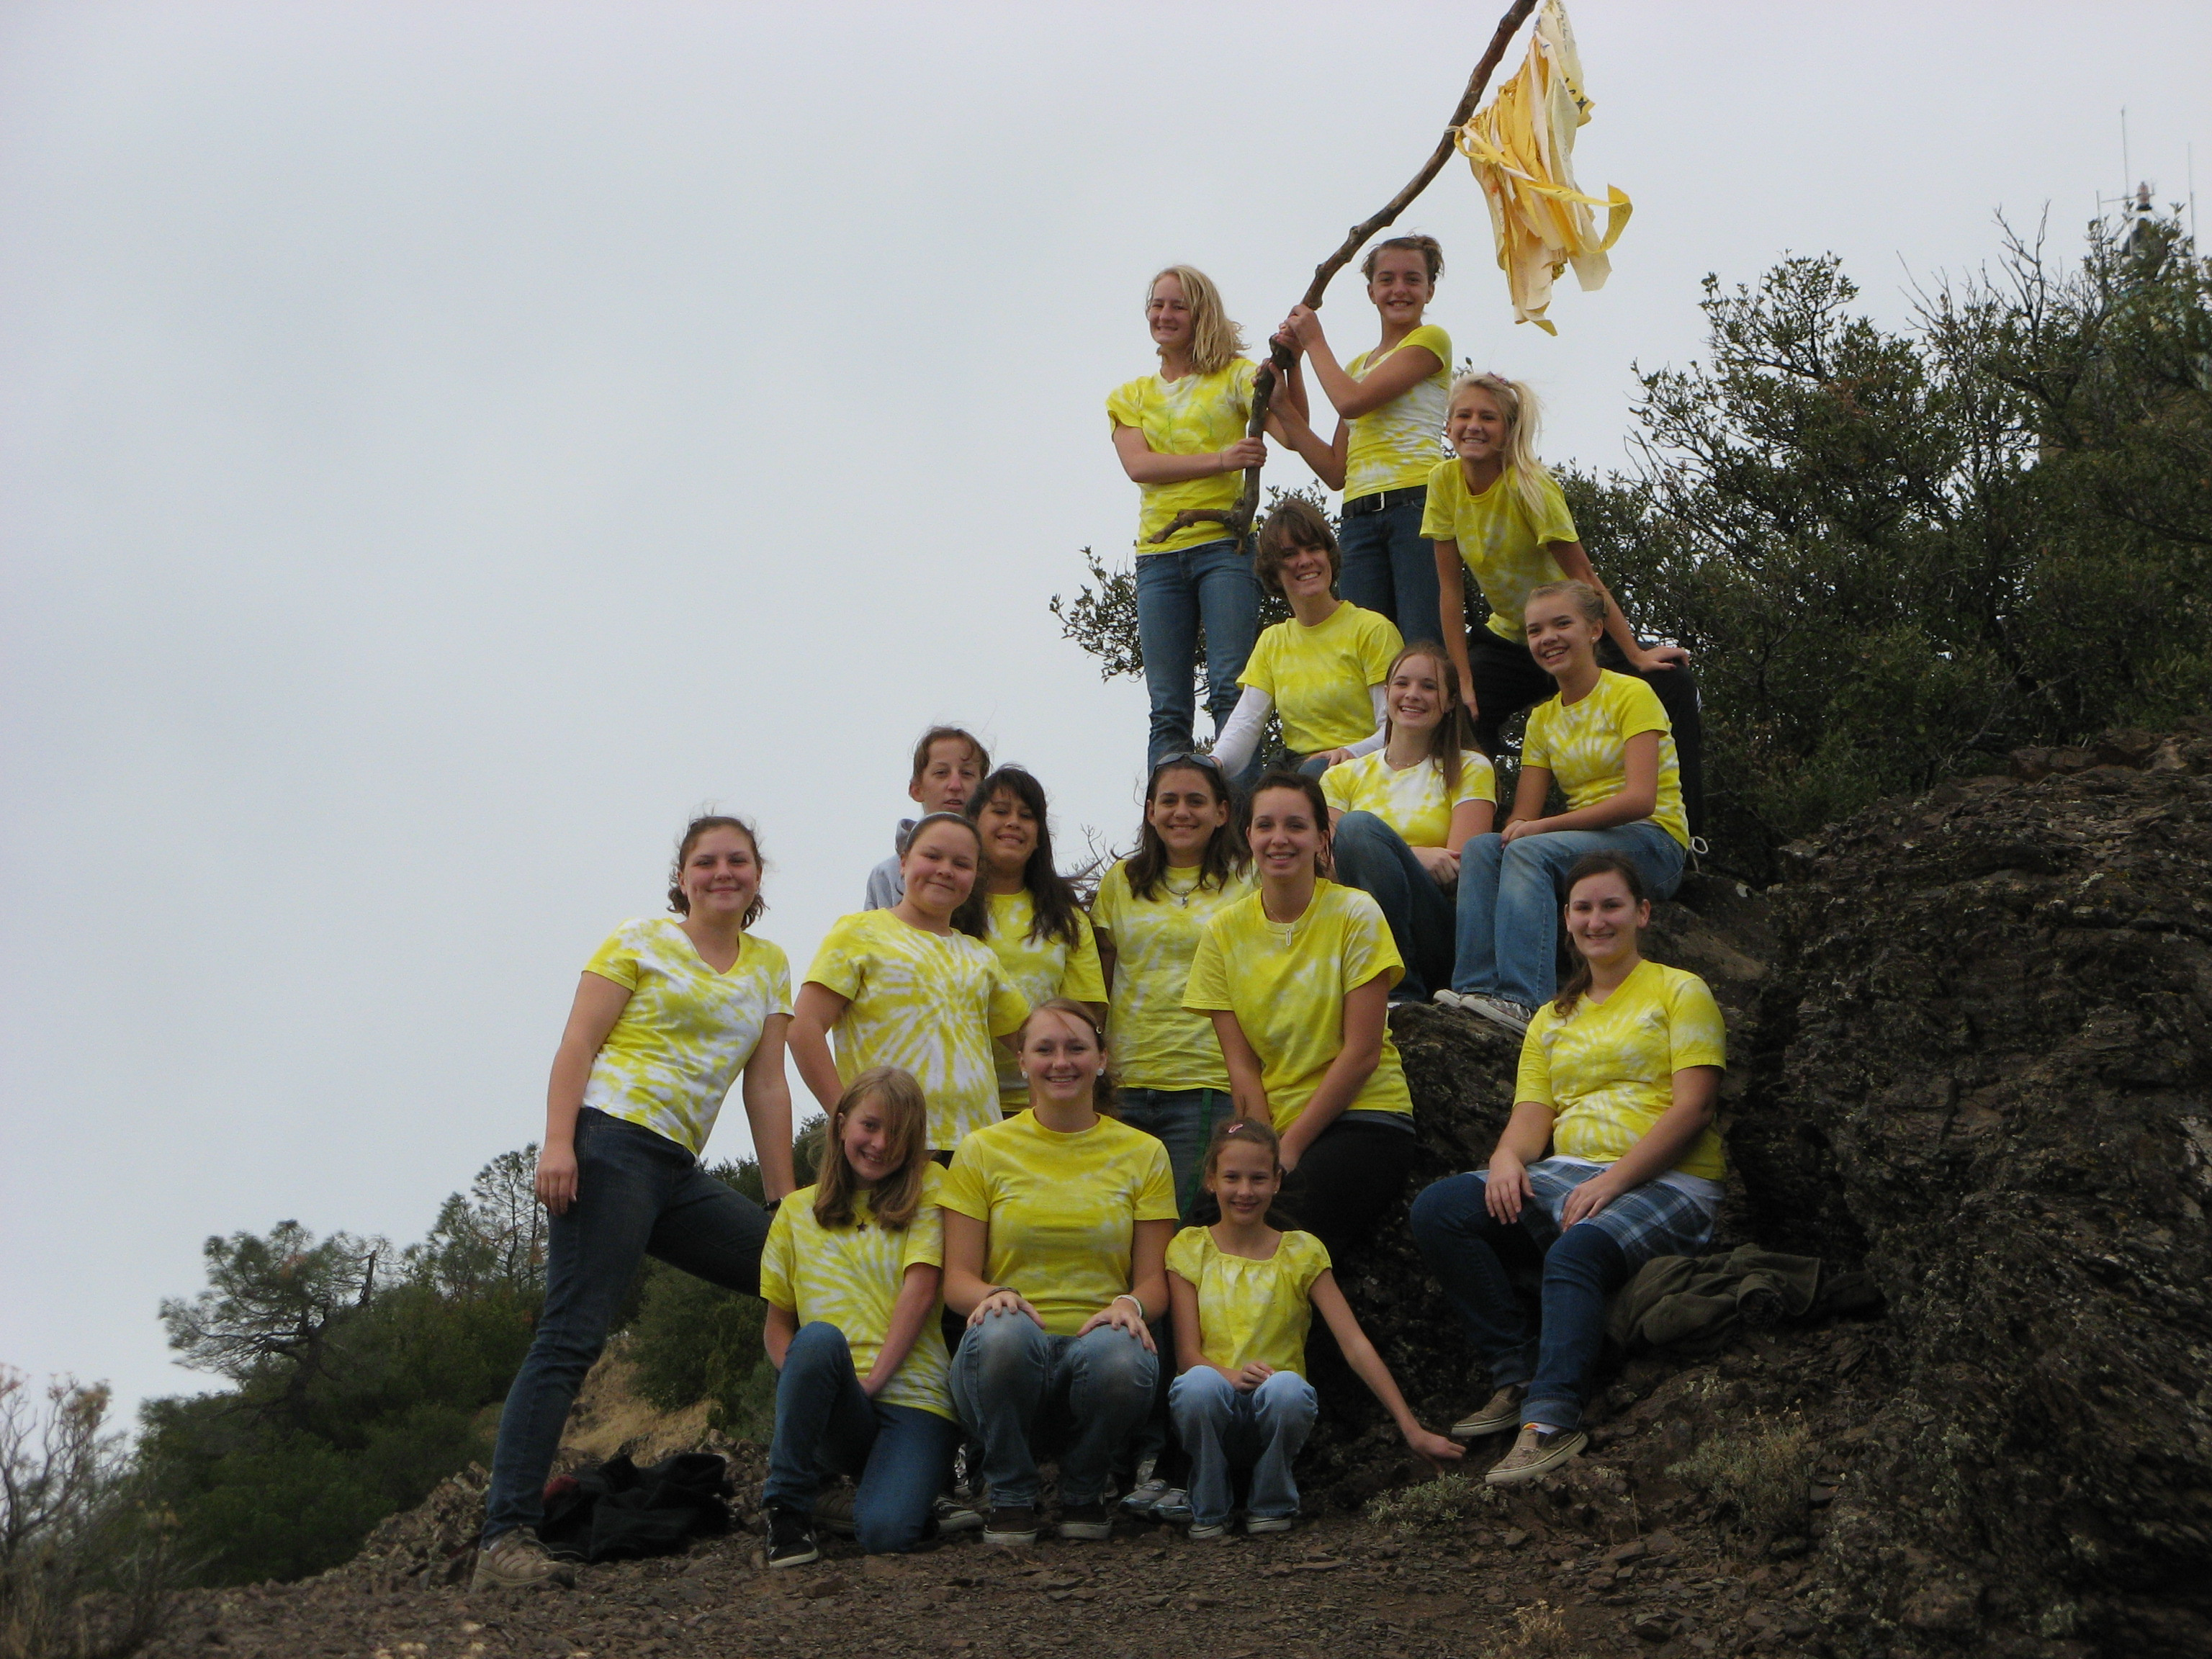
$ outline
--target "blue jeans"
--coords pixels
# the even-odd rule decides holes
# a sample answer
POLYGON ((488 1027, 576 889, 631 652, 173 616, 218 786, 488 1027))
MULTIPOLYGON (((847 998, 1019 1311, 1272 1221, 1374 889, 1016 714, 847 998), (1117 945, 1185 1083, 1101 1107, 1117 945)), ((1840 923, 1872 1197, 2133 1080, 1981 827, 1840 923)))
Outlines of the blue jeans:
POLYGON ((1037 1458, 1059 1449, 1060 1498, 1064 1507, 1097 1503, 1115 1459, 1147 1413, 1156 1384, 1158 1360, 1135 1337, 1103 1324, 1083 1337, 1048 1334, 1024 1314, 994 1315, 965 1330, 951 1368, 951 1395, 962 1423, 982 1445, 982 1465, 994 1506, 1035 1506, 1039 1493, 1037 1458))
POLYGON ((1194 749, 1195 668, 1201 624, 1205 641, 1207 703, 1217 736, 1242 696, 1238 680, 1255 641, 1261 594, 1251 554, 1225 539, 1172 551, 1137 555, 1135 577, 1139 643, 1151 708, 1147 767, 1194 749))
POLYGON ((1340 598, 1391 618, 1407 642, 1443 641, 1439 586, 1432 541, 1419 534, 1426 489, 1391 490, 1392 503, 1379 512, 1358 513, 1346 509, 1338 530, 1341 563, 1338 589, 1340 598))
POLYGON ((1277 1371, 1252 1391, 1239 1390, 1211 1365, 1200 1364, 1178 1376, 1170 1390, 1170 1408, 1177 1434, 1193 1460, 1188 1490, 1194 1524, 1212 1526, 1225 1523, 1233 1506, 1232 1474, 1241 1468, 1251 1471, 1246 1512, 1255 1517, 1292 1516, 1298 1511, 1298 1495, 1292 1473, 1294 1460, 1309 1437, 1317 1415, 1317 1395, 1310 1384, 1296 1372, 1277 1371))
POLYGON ((1227 1091, 1205 1089, 1175 1091, 1125 1087, 1119 1091, 1117 1111, 1121 1122, 1161 1140, 1170 1157, 1180 1215, 1187 1225, 1200 1191, 1204 1153, 1215 1123, 1233 1115, 1233 1103, 1227 1091))
POLYGON ((1455 907, 1453 899, 1422 865, 1396 830, 1374 813, 1357 811, 1346 813, 1334 828, 1333 842, 1336 882, 1368 892, 1380 906, 1405 965, 1405 975, 1391 993, 1394 1000, 1426 1000, 1431 990, 1450 980, 1454 957, 1455 907))
POLYGON ((647 1254, 727 1289, 757 1295, 760 1259, 770 1218, 760 1206, 706 1174, 690 1150, 646 1128, 586 1108, 577 1115, 575 1149, 579 1170, 576 1195, 566 1213, 550 1218, 546 1295, 533 1340, 507 1397, 500 1421, 483 1534, 486 1544, 517 1527, 537 1527, 542 1516, 542 1493, 568 1411, 647 1254))
POLYGON ((1550 1000, 1557 989, 1557 956, 1562 901, 1560 889, 1569 868, 1585 855, 1602 851, 1620 853, 1633 860, 1654 900, 1670 896, 1680 882, 1686 855, 1684 847, 1656 822, 1645 819, 1601 830, 1572 830, 1525 836, 1506 844, 1496 832, 1471 838, 1463 846, 1457 896, 1456 939, 1452 986, 1456 992, 1496 996, 1534 1009, 1550 1000))
POLYGON ((854 1524, 859 1545, 870 1554, 910 1551, 921 1540, 931 1522, 933 1502, 949 1478, 961 1431, 957 1422, 926 1410, 872 1400, 859 1383, 845 1333, 833 1324, 816 1321, 799 1328, 788 1346, 777 1386, 775 1423, 763 1500, 809 1512, 823 1478, 842 1474, 858 1475, 854 1524))
POLYGON ((1647 1261, 1660 1255, 1695 1255, 1711 1240, 1711 1209, 1673 1188, 1650 1182, 1561 1232, 1554 1216, 1567 1191, 1601 1170, 1545 1161, 1528 1169, 1536 1196, 1524 1202, 1516 1223, 1499 1223, 1486 1209, 1485 1174, 1449 1176, 1424 1189, 1412 1206, 1408 1225, 1415 1244, 1469 1331, 1494 1388, 1527 1385, 1522 1419, 1559 1430, 1578 1427, 1590 1370, 1602 1346, 1608 1298, 1647 1261), (1543 1251, 1539 1334, 1533 1334, 1497 1249, 1518 1228, 1543 1251))

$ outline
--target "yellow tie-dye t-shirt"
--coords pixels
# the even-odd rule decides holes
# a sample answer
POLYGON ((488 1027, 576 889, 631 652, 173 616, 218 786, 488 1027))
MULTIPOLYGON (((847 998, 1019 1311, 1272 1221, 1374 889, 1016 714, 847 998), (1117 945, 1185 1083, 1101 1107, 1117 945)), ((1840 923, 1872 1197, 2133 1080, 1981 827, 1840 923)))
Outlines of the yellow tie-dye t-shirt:
POLYGON ((1457 804, 1476 801, 1496 802, 1495 771, 1489 759, 1477 750, 1461 751, 1461 777, 1456 788, 1447 788, 1440 766, 1428 758, 1402 771, 1389 767, 1383 750, 1331 767, 1321 778, 1328 806, 1341 813, 1364 810, 1379 817, 1398 832, 1408 847, 1443 847, 1448 842, 1452 813, 1457 804))
POLYGON ((1660 733, 1657 793, 1652 819, 1686 848, 1689 839, 1680 787, 1679 762, 1668 719, 1651 687, 1638 678, 1601 669, 1598 683, 1590 693, 1570 706, 1555 696, 1529 712, 1523 738, 1522 764, 1549 769, 1573 811, 1609 799, 1625 788, 1625 746, 1628 738, 1650 730, 1660 733))
POLYGON ((1130 1289, 1134 1224, 1179 1218, 1170 1162, 1160 1140, 1104 1116, 1086 1130, 1068 1133, 1046 1128, 1027 1110, 966 1137, 956 1153, 938 1200, 944 1208, 984 1222, 988 1229, 985 1276, 988 1283, 1017 1290, 1036 1308, 1049 1334, 1073 1335, 1091 1316, 1130 1289))
POLYGON ((1310 1286, 1332 1265, 1327 1249, 1315 1235, 1294 1230, 1281 1233, 1274 1255, 1262 1261, 1221 1251, 1208 1227, 1182 1229, 1170 1243, 1166 1259, 1167 1268, 1192 1285, 1198 1294, 1200 1352, 1209 1363, 1234 1372, 1254 1362, 1305 1376, 1305 1346, 1311 1319, 1310 1286))
MULTIPOLYGON (((1403 975, 1403 963, 1377 903, 1364 892, 1322 879, 1304 914, 1292 924, 1270 921, 1258 891, 1225 908, 1210 923, 1194 957, 1183 1001, 1189 1010, 1231 1012, 1260 1060, 1273 1127, 1281 1133, 1295 1123, 1343 1046, 1343 1001, 1349 992, 1381 975, 1394 987, 1403 975)), ((1412 1115, 1413 1107, 1398 1049, 1386 1024, 1381 1060, 1346 1111, 1412 1115)))
POLYGON ((1285 747, 1299 756, 1353 744, 1374 733, 1376 723, 1371 688, 1383 683, 1404 641, 1388 617, 1348 602, 1342 602, 1320 625, 1308 629, 1293 617, 1262 630, 1240 677, 1240 683, 1269 694, 1279 718, 1285 747))
MULTIPOLYGON (((1726 1031, 1722 1014, 1706 984, 1694 974, 1645 960, 1600 1004, 1579 998, 1571 1018, 1561 1021, 1552 1002, 1531 1018, 1520 1059, 1515 1099, 1547 1106, 1554 1112, 1553 1151, 1559 1156, 1610 1164, 1626 1153, 1673 1103, 1673 1073, 1693 1066, 1726 1067, 1726 1031)), ((1709 1125, 1675 1167, 1680 1173, 1716 1182, 1724 1176, 1721 1139, 1717 1128, 1709 1125)))
POLYGON ((1163 1091, 1227 1090, 1231 1084, 1210 1018, 1185 1009, 1182 1003, 1192 962, 1206 925, 1213 916, 1254 890, 1249 874, 1231 875, 1224 884, 1200 886, 1198 868, 1168 868, 1149 900, 1138 899, 1131 888, 1126 862, 1116 862, 1103 878, 1092 907, 1092 920, 1111 937, 1116 958, 1108 1024, 1115 1073, 1125 1086, 1163 1091))
MULTIPOLYGON (((866 1379, 884 1342, 908 1267, 943 1266, 942 1213, 938 1197, 944 1171, 933 1162, 925 1166, 921 1204, 905 1229, 890 1230, 875 1222, 866 1191, 854 1194, 852 1224, 824 1228, 813 1213, 817 1187, 809 1186, 787 1195, 776 1208, 760 1264, 760 1293, 763 1301, 794 1315, 799 1325, 826 1322, 845 1334, 856 1376, 866 1379)), ((883 1404, 911 1407, 952 1419, 947 1353, 938 1313, 933 1310, 904 1360, 875 1398, 883 1404)))
MULTIPOLYGON (((1057 995, 1101 1006, 1108 1000, 1100 960, 1090 918, 1076 913, 1077 941, 1073 948, 1055 935, 1030 937, 1036 912, 1033 896, 1025 890, 1016 893, 990 895, 988 943, 1029 1008, 1057 995)), ((1001 1109, 1011 1112, 1028 1104, 1029 1092, 1016 1056, 1000 1046, 998 1056, 998 1077, 1001 1109)))
POLYGON ((1441 463, 1431 471, 1420 535, 1433 540, 1455 540, 1463 564, 1474 576, 1492 611, 1487 625, 1494 634, 1516 643, 1525 639, 1525 606, 1528 596, 1536 586, 1564 579, 1565 572, 1547 550, 1547 544, 1580 540, 1559 486, 1547 472, 1537 479, 1544 508, 1533 515, 1519 489, 1516 470, 1509 466, 1489 489, 1470 495, 1457 459, 1441 463))
MULTIPOLYGON (((1244 439, 1250 414, 1255 364, 1239 357, 1212 374, 1189 374, 1170 383, 1156 374, 1124 384, 1108 396, 1107 406, 1113 425, 1138 428, 1155 453, 1188 455, 1220 453, 1244 439)), ((1234 505, 1242 487, 1242 471, 1229 471, 1180 482, 1140 485, 1140 524, 1134 547, 1140 556, 1227 539, 1226 526, 1211 521, 1184 526, 1157 544, 1151 539, 1182 509, 1227 509, 1234 505)))
POLYGON ((1419 347, 1435 355, 1437 368, 1389 404, 1350 421, 1343 500, 1347 502, 1385 490, 1425 485, 1438 461, 1446 416, 1449 390, 1453 377, 1451 344, 1445 330, 1426 324, 1413 330, 1396 348, 1376 357, 1363 352, 1344 366, 1348 377, 1363 381, 1369 372, 1398 351, 1419 347))
POLYGON ((909 925, 887 909, 845 915, 830 927, 805 977, 849 1000, 835 1029, 838 1073, 846 1082, 874 1065, 899 1066, 914 1075, 924 1091, 928 1109, 928 1146, 949 1150, 970 1131, 1000 1119, 995 1037, 1017 1030, 1029 1009, 988 945, 962 933, 938 935, 909 925))
POLYGON ((704 1148, 727 1093, 754 1052, 768 1018, 792 1012, 789 963, 780 947, 755 935, 744 935, 738 959, 726 974, 718 974, 704 960, 675 918, 658 917, 627 921, 586 963, 586 970, 628 988, 632 995, 592 1062, 581 1104, 647 1128, 698 1153, 704 1148))

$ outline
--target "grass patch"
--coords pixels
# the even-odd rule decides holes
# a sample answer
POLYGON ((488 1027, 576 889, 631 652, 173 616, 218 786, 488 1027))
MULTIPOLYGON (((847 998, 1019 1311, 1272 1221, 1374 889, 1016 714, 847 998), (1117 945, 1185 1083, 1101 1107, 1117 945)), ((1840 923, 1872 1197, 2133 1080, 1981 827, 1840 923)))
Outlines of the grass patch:
POLYGON ((1741 1530, 1768 1538, 1802 1530, 1816 1455, 1811 1431, 1801 1422, 1773 1424, 1755 1417, 1740 1431, 1722 1431, 1709 1437, 1690 1456, 1668 1467, 1668 1474, 1705 1493, 1717 1506, 1724 1519, 1741 1530))
POLYGON ((1474 1518, 1482 1509, 1495 1501, 1489 1488, 1479 1479, 1454 1472, 1377 1497, 1369 1502, 1365 1513, 1370 1522, 1410 1529, 1430 1529, 1446 1527, 1474 1518))
POLYGON ((1516 1630, 1504 1641, 1485 1650, 1485 1659, 1582 1659, 1585 1650, 1576 1645, 1559 1612, 1545 1601, 1517 1607, 1512 1615, 1516 1630))

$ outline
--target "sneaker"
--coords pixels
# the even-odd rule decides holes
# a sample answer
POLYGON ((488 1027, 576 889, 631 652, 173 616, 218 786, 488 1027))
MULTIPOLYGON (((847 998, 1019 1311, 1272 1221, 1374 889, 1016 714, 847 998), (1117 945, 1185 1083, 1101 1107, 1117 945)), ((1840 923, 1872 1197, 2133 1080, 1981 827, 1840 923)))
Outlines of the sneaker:
POLYGON ((1194 1523, 1189 1527, 1187 1536, 1193 1541, 1210 1541, 1220 1540, 1226 1536, 1228 1530, 1227 1523, 1194 1523))
POLYGON ((471 1582, 471 1590, 534 1588, 545 1585, 573 1586, 576 1577, 573 1565, 553 1558, 532 1528, 513 1528, 478 1550, 471 1582))
POLYGON ((941 1494, 933 1501, 932 1513, 938 1533, 942 1535, 980 1530, 986 1525, 982 1514, 951 1492, 941 1494))
POLYGON ((1275 1516, 1248 1516, 1245 1529, 1248 1535, 1255 1535, 1286 1533, 1292 1530, 1296 1518, 1295 1515, 1275 1516))
POLYGON ((1462 1011, 1472 1012, 1519 1036, 1525 1035, 1534 1011, 1513 1000, 1482 994, 1468 994, 1462 997, 1459 1005, 1462 1011))
POLYGON ((1038 1526, 1035 1508, 1031 1505, 994 1505, 991 1508, 981 1537, 985 1544, 1004 1546, 1029 1546, 1036 1542, 1038 1526))
POLYGON ((1513 1485, 1534 1480, 1578 1455, 1588 1443, 1588 1436, 1579 1429, 1547 1431, 1532 1424, 1523 1425, 1511 1450, 1486 1474, 1486 1483, 1494 1486, 1513 1485))
POLYGON ((1134 1519, 1151 1521, 1161 1518, 1156 1513, 1158 1505, 1171 1490, 1165 1480, 1140 1471, 1141 1477, 1132 1491, 1121 1498, 1119 1506, 1123 1513, 1134 1519))
POLYGON ((1436 1005, 1449 1008, 1458 1009, 1463 1007, 1463 1000, 1461 994, 1447 987, 1438 988, 1433 992, 1431 1000, 1436 1005))
POLYGON ((1449 1435, 1455 1441, 1465 1442, 1512 1430, 1519 1426, 1519 1411, 1527 1392, 1526 1385, 1510 1385, 1497 1389, 1481 1408, 1452 1425, 1449 1435))
POLYGON ((821 1557, 809 1516, 796 1508, 778 1502, 769 1506, 769 1541, 766 1552, 766 1565, 772 1569, 793 1567, 817 1562, 821 1557))
POLYGON ((1184 1489, 1170 1487, 1162 1496, 1152 1510, 1152 1519, 1168 1524, 1181 1524, 1192 1521, 1193 1512, 1188 1493, 1184 1489))
POLYGON ((856 1534, 855 1507, 856 1494, 851 1487, 841 1486, 819 1492, 812 1505, 812 1521, 815 1527, 848 1538, 856 1534))
POLYGON ((1063 1505, 1057 1528, 1058 1535, 1064 1539, 1079 1541, 1106 1541, 1111 1538, 1112 1517, 1104 1504, 1094 1501, 1091 1504, 1063 1505))

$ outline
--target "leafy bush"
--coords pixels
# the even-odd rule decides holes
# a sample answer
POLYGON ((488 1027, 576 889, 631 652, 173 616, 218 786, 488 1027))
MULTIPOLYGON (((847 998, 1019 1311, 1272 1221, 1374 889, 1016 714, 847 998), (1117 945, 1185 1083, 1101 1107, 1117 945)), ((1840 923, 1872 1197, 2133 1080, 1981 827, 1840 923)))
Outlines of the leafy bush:
POLYGON ((1801 1423, 1771 1425, 1755 1417, 1741 1432, 1724 1429, 1709 1437, 1690 1456, 1668 1467, 1668 1474, 1708 1494, 1725 1517, 1740 1529, 1765 1539, 1797 1531, 1804 1525, 1816 1455, 1811 1431, 1801 1423))

